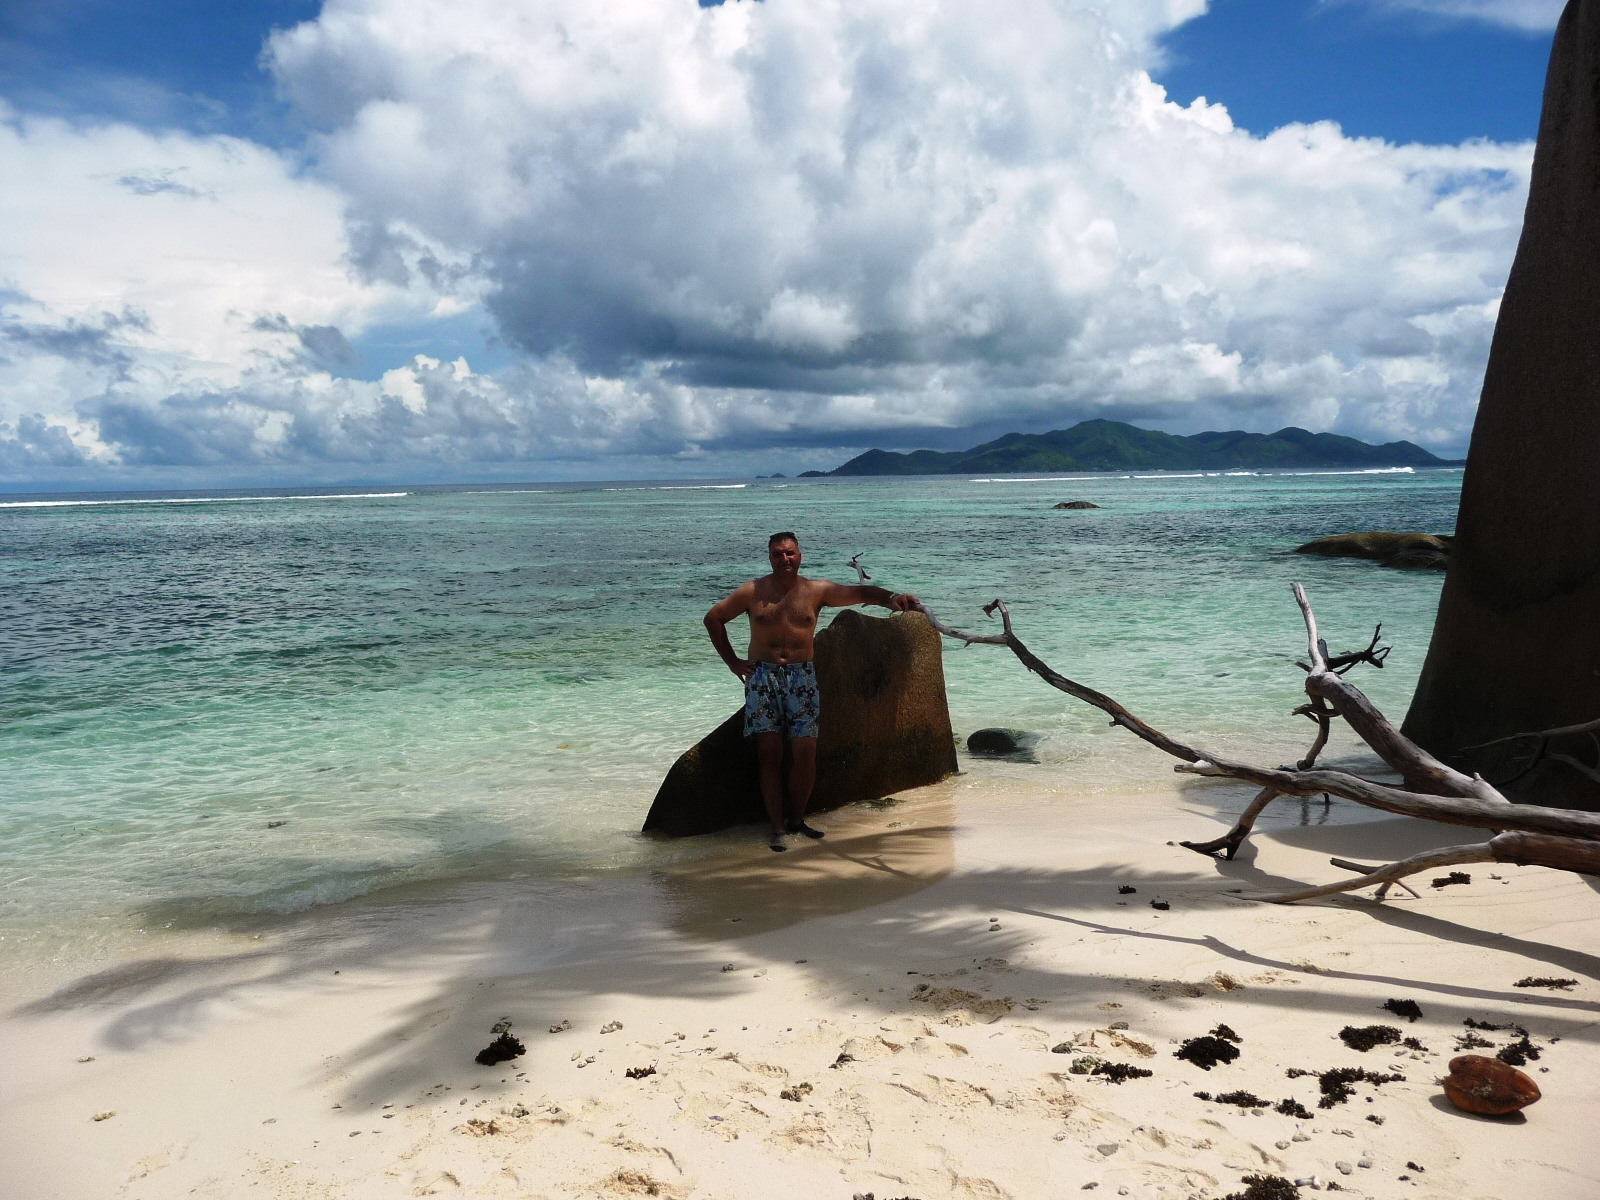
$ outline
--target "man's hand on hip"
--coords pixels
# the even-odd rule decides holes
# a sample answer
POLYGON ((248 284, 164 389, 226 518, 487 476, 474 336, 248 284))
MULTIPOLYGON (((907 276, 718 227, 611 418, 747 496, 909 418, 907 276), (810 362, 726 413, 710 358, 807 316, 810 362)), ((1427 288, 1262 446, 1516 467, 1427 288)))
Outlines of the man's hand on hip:
POLYGON ((743 682, 747 683, 756 670, 757 663, 747 660, 739 660, 737 665, 730 665, 730 670, 743 682))

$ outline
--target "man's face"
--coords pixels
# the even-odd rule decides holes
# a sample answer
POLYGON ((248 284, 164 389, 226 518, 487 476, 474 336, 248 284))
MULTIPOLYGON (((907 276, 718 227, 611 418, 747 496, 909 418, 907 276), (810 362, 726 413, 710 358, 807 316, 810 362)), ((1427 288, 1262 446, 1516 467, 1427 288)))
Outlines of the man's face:
POLYGON ((774 575, 791 575, 799 571, 802 557, 800 548, 797 543, 791 540, 783 540, 769 546, 769 561, 774 575))

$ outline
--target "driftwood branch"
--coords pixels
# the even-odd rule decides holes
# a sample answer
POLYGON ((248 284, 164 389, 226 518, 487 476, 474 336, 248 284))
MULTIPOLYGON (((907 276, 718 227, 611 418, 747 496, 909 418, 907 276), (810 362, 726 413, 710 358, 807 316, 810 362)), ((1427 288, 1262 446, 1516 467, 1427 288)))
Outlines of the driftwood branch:
POLYGON ((1480 844, 1448 847, 1430 850, 1382 867, 1366 868, 1334 858, 1333 865, 1362 872, 1358 878, 1291 893, 1260 898, 1270 902, 1287 903, 1379 885, 1379 896, 1405 877, 1426 871, 1475 862, 1501 862, 1522 865, 1542 865, 1589 874, 1600 874, 1600 843, 1564 838, 1554 838, 1508 831, 1480 844))
MULTIPOLYGON (((1305 622, 1310 663, 1302 663, 1309 703, 1294 710, 1317 723, 1317 735, 1306 756, 1293 767, 1268 768, 1234 760, 1181 742, 1143 721, 1113 698, 1061 675, 1031 652, 1015 634, 1008 607, 999 598, 984 607, 985 615, 1001 617, 1000 634, 976 634, 947 627, 925 604, 918 607, 938 632, 964 643, 1006 645, 1027 668, 1050 685, 1109 714, 1111 721, 1179 760, 1176 771, 1246 781, 1261 789, 1229 832, 1211 842, 1182 844, 1199 852, 1233 857, 1267 805, 1280 796, 1337 795, 1372 808, 1442 823, 1493 830, 1496 835, 1485 843, 1430 851, 1386 866, 1370 867, 1334 860, 1336 865, 1362 873, 1357 879, 1263 899, 1288 902, 1378 885, 1379 899, 1405 876, 1446 865, 1477 861, 1513 862, 1600 875, 1600 814, 1511 803, 1492 784, 1444 764, 1402 735, 1344 674, 1359 662, 1381 667, 1389 649, 1379 646, 1380 624, 1365 650, 1331 656, 1303 587, 1297 583, 1292 590, 1305 622), (1399 788, 1347 772, 1314 767, 1335 717, 1341 718, 1404 780, 1399 788)), ((1597 722, 1535 737, 1600 730, 1597 722)), ((1600 772, 1572 759, 1569 764, 1600 779, 1600 772)))
POLYGON ((1464 754, 1522 742, 1531 742, 1527 759, 1512 775, 1501 781, 1501 786, 1507 786, 1523 778, 1543 761, 1560 762, 1592 780, 1600 783, 1600 719, 1580 724, 1537 732, 1519 733, 1462 749, 1464 754), (1596 765, 1592 767, 1572 755, 1550 751, 1550 743, 1555 739, 1575 736, 1587 734, 1595 749, 1596 765))

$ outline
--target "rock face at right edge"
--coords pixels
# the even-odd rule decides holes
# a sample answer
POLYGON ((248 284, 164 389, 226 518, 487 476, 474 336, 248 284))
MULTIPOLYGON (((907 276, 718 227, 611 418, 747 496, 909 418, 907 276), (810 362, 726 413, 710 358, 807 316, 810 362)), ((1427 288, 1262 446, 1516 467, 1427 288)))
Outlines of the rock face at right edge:
MULTIPOLYGON (((1428 656, 1403 730, 1436 754, 1497 780, 1516 774, 1516 749, 1468 751, 1495 738, 1600 719, 1600 0, 1570 0, 1557 29, 1548 71, 1524 228, 1501 306, 1465 470, 1457 530, 1428 656)), ((1569 767, 1548 760, 1512 788, 1522 801, 1600 810, 1600 786, 1569 767)), ((1594 762, 1593 745, 1585 738, 1556 748, 1594 762)))

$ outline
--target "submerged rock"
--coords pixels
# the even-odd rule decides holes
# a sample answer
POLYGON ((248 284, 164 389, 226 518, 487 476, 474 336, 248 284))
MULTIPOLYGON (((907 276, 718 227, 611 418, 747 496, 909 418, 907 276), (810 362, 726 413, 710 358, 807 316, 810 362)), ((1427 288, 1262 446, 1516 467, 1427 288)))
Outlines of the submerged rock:
POLYGON ((1029 752, 1037 740, 1036 736, 1020 730, 996 727, 978 729, 968 737, 966 745, 968 752, 975 755, 998 757, 1023 754, 1029 752))
POLYGON ((1295 553, 1332 557, 1351 557, 1376 561, 1387 567, 1445 570, 1449 565, 1452 536, 1376 531, 1331 536, 1313 540, 1296 548, 1295 553))
MULTIPOLYGON (((942 669, 942 640, 919 612, 876 618, 846 609, 816 636, 815 653, 822 708, 817 751, 817 778, 808 812, 826 811, 849 803, 880 798, 906 788, 937 782, 958 770, 942 669)), ((642 828, 680 837, 765 820, 754 743, 744 738, 742 709, 686 752, 667 773, 642 828)))

